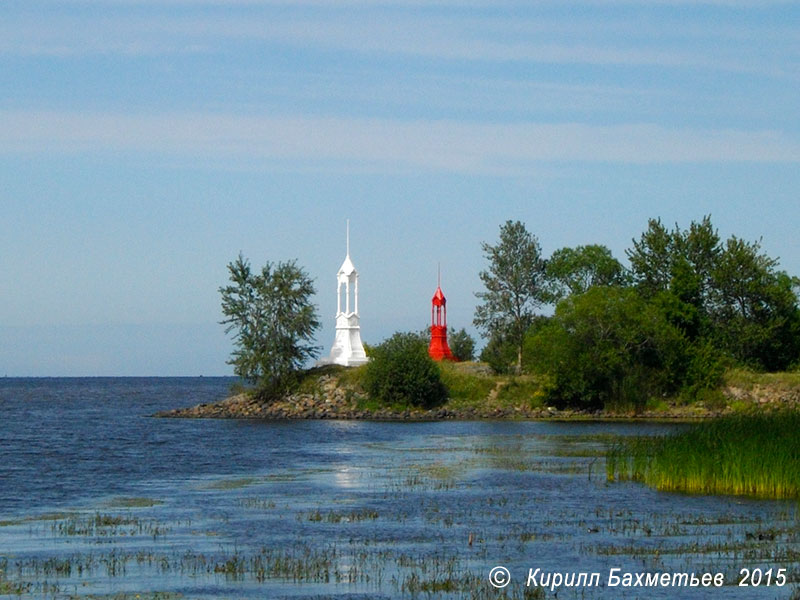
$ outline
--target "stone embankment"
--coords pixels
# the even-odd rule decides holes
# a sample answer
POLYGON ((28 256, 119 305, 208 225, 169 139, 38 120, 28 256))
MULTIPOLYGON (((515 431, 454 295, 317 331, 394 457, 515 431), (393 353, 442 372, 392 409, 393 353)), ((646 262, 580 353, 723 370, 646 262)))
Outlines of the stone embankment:
POLYGON ((558 410, 552 407, 531 408, 524 403, 499 405, 491 400, 498 390, 497 385, 482 406, 455 407, 452 402, 430 410, 417 409, 399 410, 388 408, 367 408, 366 396, 358 386, 344 385, 335 374, 325 374, 318 377, 312 391, 298 392, 282 400, 270 402, 260 401, 247 394, 239 394, 216 403, 210 403, 158 413, 156 417, 187 418, 223 418, 280 420, 303 419, 376 420, 407 420, 411 421, 501 419, 603 419, 607 420, 628 419, 700 419, 717 416, 749 407, 767 409, 786 407, 800 408, 800 388, 793 386, 786 388, 779 386, 728 386, 723 389, 724 400, 722 405, 707 406, 702 403, 667 405, 659 409, 640 412, 624 412, 558 410))
POLYGON ((743 387, 731 386, 727 386, 723 391, 726 397, 731 401, 737 401, 745 403, 768 407, 800 408, 800 389, 795 387, 784 387, 775 385, 771 385, 756 384, 748 389, 743 387))
POLYGON ((542 418, 568 414, 554 409, 528 409, 524 407, 498 408, 483 410, 472 408, 461 410, 455 410, 446 406, 428 410, 419 409, 393 410, 388 408, 372 409, 358 408, 366 398, 364 393, 352 388, 340 386, 336 376, 325 375, 319 378, 318 384, 313 392, 294 394, 281 401, 263 402, 245 394, 236 395, 219 402, 202 404, 196 406, 157 413, 156 417, 189 418, 234 418, 279 420, 290 419, 390 420, 433 420, 456 419, 464 420, 475 419, 535 418, 542 418))

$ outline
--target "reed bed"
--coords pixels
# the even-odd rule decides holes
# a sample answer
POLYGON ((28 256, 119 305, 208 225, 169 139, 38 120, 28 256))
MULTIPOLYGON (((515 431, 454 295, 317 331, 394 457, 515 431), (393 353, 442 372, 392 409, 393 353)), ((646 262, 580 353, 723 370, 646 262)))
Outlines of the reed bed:
POLYGON ((771 413, 730 415, 701 423, 675 435, 640 438, 622 441, 611 448, 607 454, 606 467, 609 480, 632 480, 641 481, 660 490, 702 494, 729 494, 775 499, 800 499, 800 411, 776 411, 771 413))

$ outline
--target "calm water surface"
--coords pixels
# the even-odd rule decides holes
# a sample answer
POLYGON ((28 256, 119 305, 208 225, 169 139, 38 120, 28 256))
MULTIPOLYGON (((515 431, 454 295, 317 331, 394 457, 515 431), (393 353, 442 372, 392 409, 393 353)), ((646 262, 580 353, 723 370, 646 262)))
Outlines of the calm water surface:
POLYGON ((91 378, 87 379, 0 379, 0 597, 67 598, 317 598, 791 598, 800 575, 800 531, 794 504, 659 493, 634 483, 608 484, 604 476, 603 449, 618 436, 666 433, 675 427, 643 424, 502 422, 377 423, 365 422, 269 422, 153 419, 154 412, 223 398, 233 380, 224 378, 91 378), (551 573, 600 572, 603 584, 611 567, 627 572, 723 572, 727 585, 720 589, 560 588, 540 596, 523 586, 529 567, 551 573), (787 569, 789 584, 743 588, 736 585, 740 568, 787 569), (498 592, 488 583, 488 573, 497 564, 510 569, 512 584, 498 592))

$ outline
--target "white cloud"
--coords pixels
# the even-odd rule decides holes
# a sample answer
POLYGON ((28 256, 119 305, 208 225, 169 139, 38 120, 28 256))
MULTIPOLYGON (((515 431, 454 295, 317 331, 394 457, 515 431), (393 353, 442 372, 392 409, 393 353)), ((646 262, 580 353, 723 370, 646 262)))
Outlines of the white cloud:
POLYGON ((624 163, 729 162, 800 162, 800 142, 778 131, 673 129, 651 124, 591 125, 576 123, 523 123, 511 124, 410 120, 308 117, 246 116, 215 114, 129 115, 46 112, 0 112, 0 151, 4 153, 79 153, 136 152, 172 157, 194 157, 217 160, 237 159, 278 162, 284 166, 301 167, 335 161, 349 166, 370 165, 396 172, 411 169, 480 173, 521 173, 533 164, 550 161, 582 161, 624 163))
POLYGON ((205 52, 212 53, 234 41, 252 41, 320 51, 342 51, 373 56, 405 56, 449 60, 553 64, 610 65, 682 67, 797 77, 789 67, 780 67, 798 56, 794 48, 798 39, 796 28, 754 25, 745 28, 729 24, 673 19, 670 23, 610 14, 605 17, 509 17, 494 9, 489 15, 468 10, 424 12, 381 10, 396 3, 379 3, 376 10, 357 11, 321 1, 319 10, 302 10, 303 3, 275 11, 254 2, 252 9, 232 10, 222 14, 194 6, 184 10, 135 11, 130 13, 122 9, 93 15, 12 15, 0 24, 0 54, 72 56, 105 54, 146 55, 205 52), (757 43, 762 50, 755 54, 745 49, 757 43))

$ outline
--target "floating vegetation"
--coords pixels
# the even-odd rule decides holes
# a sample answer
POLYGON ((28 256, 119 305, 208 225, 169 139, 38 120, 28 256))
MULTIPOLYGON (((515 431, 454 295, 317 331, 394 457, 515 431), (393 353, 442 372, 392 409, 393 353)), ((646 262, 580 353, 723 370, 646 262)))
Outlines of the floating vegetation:
POLYGON ((15 519, 0 520, 0 527, 15 526, 43 521, 55 521, 73 516, 77 513, 69 512, 57 512, 55 513, 45 513, 38 515, 32 515, 15 519))
POLYGON ((8 560, 0 557, 0 595, 15 595, 20 596, 29 592, 32 587, 31 583, 24 581, 10 581, 6 578, 6 574, 8 566, 8 560))
POLYGON ((616 443, 608 453, 606 463, 608 480, 640 480, 660 490, 704 494, 748 495, 760 498, 783 499, 800 499, 800 413, 787 411, 759 414, 736 414, 700 423, 676 435, 633 438, 616 443))
POLYGON ((228 490, 244 488, 258 483, 259 479, 252 477, 244 477, 240 478, 224 479, 211 482, 203 486, 203 489, 214 490, 228 490))
POLYGON ((143 519, 129 515, 124 516, 98 513, 91 515, 75 515, 52 522, 51 531, 60 536, 108 537, 115 536, 149 536, 155 539, 165 534, 168 530, 166 526, 153 519, 143 519))
POLYGON ((238 500, 239 505, 246 508, 265 510, 270 510, 276 508, 276 503, 273 501, 255 497, 251 497, 238 500))
POLYGON ((143 497, 117 497, 110 500, 105 504, 109 508, 148 508, 163 504, 163 501, 151 498, 143 497))
POLYGON ((315 522, 339 523, 343 522, 347 523, 378 519, 379 515, 377 511, 369 509, 363 509, 344 513, 331 511, 324 514, 318 510, 312 512, 307 515, 307 520, 315 522))
POLYGON ((177 593, 154 591, 156 592, 125 592, 110 594, 105 594, 99 595, 95 594, 83 595, 76 595, 72 594, 67 596, 68 600, 178 600, 184 598, 183 594, 177 593))

